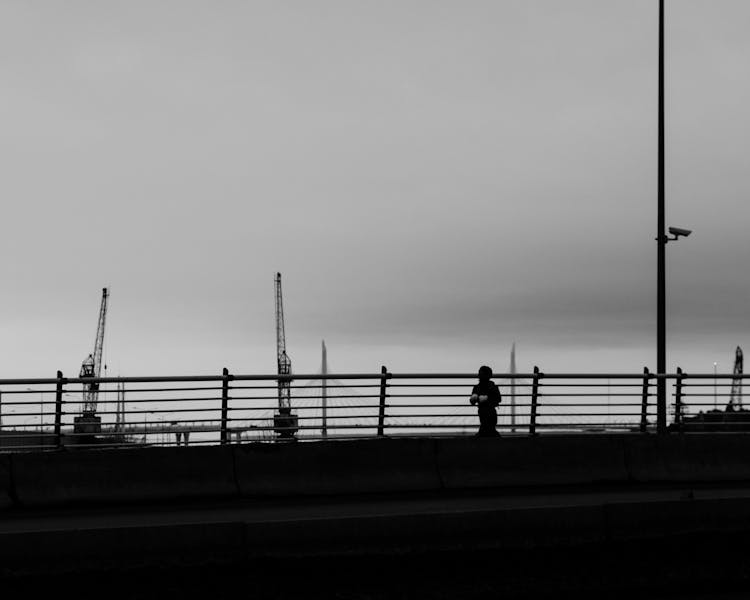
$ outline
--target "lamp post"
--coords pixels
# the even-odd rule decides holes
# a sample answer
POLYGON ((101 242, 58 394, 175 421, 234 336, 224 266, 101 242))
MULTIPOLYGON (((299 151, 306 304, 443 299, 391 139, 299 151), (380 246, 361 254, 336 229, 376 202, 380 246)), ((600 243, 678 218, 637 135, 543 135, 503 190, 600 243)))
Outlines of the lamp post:
POLYGON ((665 155, 664 138, 664 0, 659 0, 658 78, 658 181, 657 208, 658 212, 657 237, 657 382, 657 433, 666 433, 666 382, 664 375, 666 369, 665 306, 665 252, 666 242, 664 233, 665 225, 665 193, 664 170, 665 155))
POLYGON ((676 240, 682 236, 688 236, 692 231, 675 227, 669 227, 670 238, 665 232, 665 126, 664 61, 664 0, 659 0, 658 84, 658 176, 657 207, 657 365, 657 433, 664 435, 667 431, 666 369, 666 276, 665 252, 667 241, 676 240))

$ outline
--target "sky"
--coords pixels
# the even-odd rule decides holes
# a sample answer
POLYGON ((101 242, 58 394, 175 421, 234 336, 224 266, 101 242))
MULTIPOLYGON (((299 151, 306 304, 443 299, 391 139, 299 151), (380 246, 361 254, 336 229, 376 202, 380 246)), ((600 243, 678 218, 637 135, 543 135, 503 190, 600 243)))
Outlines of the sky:
MULTIPOLYGON (((109 375, 174 375, 275 372, 274 274, 282 272, 288 353, 296 373, 319 372, 321 340, 326 339, 330 371, 471 372, 483 363, 507 372, 511 345, 516 344, 519 371, 628 373, 656 363, 657 0, 257 1, 130 0, 121 2, 4 0, 0 5, 0 193, 4 226, 0 235, 0 378, 74 375, 93 348, 102 286, 110 289, 104 356, 109 375)), ((731 372, 735 348, 748 340, 750 175, 750 5, 743 0, 666 0, 666 224, 694 230, 690 237, 667 245, 667 366, 697 373, 731 372)))

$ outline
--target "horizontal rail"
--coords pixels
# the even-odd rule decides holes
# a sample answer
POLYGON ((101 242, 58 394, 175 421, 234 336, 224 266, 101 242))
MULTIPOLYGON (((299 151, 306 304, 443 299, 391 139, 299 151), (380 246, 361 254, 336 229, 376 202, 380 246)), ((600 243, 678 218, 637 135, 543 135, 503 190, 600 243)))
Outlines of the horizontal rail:
MULTIPOLYGON (((479 428, 480 417, 470 399, 477 380, 476 373, 391 373, 384 368, 377 373, 235 375, 227 372, 213 375, 79 378, 0 379, 0 452, 55 450, 72 444, 79 447, 146 446, 287 441, 291 438, 304 441, 397 435, 473 435, 479 428), (95 411, 84 414, 81 401, 96 391, 95 411), (283 411, 279 409, 280 388, 288 389, 291 406, 283 411)), ((646 433, 656 431, 656 380, 670 380, 668 407, 671 430, 686 431, 750 429, 750 412, 743 408, 742 374, 634 373, 545 373, 536 369, 530 373, 497 373, 493 376, 503 400, 495 410, 498 422, 490 427, 507 435, 533 435, 564 431, 587 433, 606 431, 646 433)))
MULTIPOLYGON (((230 381, 291 381, 358 380, 379 380, 383 378, 390 380, 476 379, 477 373, 395 373, 388 372, 384 375, 380 373, 296 374, 285 375, 271 374, 252 375, 246 374, 233 374, 229 376, 230 381)), ((20 385, 54 385, 61 381, 65 384, 116 383, 139 383, 222 382, 224 378, 220 375, 195 375, 193 376, 143 376, 82 378, 78 377, 48 378, 26 378, 0 379, 0 387, 20 385)), ((615 380, 644 379, 644 373, 535 373, 494 373, 493 380, 507 379, 522 380, 544 379, 548 380, 595 379, 604 380, 611 379, 615 380)), ((648 373, 646 379, 660 379, 675 380, 679 378, 686 379, 744 379, 750 377, 750 373, 740 374, 696 374, 684 373, 678 376, 675 372, 662 374, 648 373)), ((39 392, 39 390, 23 390, 29 393, 39 392)), ((220 390, 220 387, 202 388, 220 390)))

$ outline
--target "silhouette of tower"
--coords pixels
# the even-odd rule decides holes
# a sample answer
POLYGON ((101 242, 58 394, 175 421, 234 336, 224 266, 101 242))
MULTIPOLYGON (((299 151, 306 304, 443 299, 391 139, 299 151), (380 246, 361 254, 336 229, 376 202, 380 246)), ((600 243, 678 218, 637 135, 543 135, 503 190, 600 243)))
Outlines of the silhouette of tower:
POLYGON ((743 353, 740 347, 737 346, 736 351, 732 383, 730 399, 726 409, 727 411, 740 410, 742 409, 742 385, 743 363, 743 353))
POLYGON ((125 387, 123 382, 118 382, 117 387, 116 414, 115 429, 114 427, 116 441, 120 442, 124 441, 124 433, 126 421, 125 418, 125 387))
POLYGON ((510 410, 511 432, 516 432, 516 413, 515 394, 516 382, 515 378, 516 372, 515 341, 512 346, 510 360, 510 369, 509 371, 511 376, 510 383, 510 410))
POLYGON ((325 341, 322 339, 322 360, 321 373, 323 377, 321 381, 321 392, 322 414, 322 425, 321 429, 322 437, 327 437, 327 381, 326 377, 328 373, 327 352, 325 341))

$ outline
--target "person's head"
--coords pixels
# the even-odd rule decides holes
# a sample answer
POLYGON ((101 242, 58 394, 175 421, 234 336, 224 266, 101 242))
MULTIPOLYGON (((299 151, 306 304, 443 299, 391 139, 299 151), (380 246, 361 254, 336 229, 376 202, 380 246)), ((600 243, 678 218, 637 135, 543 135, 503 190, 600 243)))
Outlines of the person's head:
POLYGON ((485 365, 480 367, 478 372, 478 376, 480 381, 488 381, 492 376, 492 369, 488 366, 485 365))

